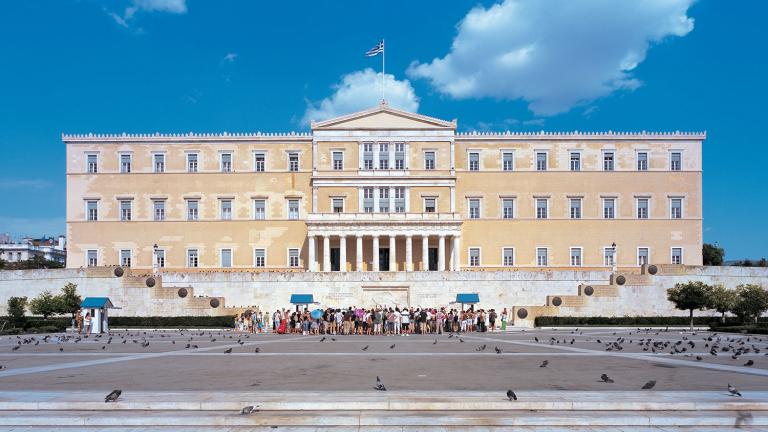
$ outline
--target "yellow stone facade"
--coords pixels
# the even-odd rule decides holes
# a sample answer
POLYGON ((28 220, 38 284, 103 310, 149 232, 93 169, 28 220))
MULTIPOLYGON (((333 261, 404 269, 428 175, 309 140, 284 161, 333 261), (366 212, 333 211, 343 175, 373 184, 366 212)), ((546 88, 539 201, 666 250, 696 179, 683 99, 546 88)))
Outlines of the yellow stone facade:
POLYGON ((285 134, 63 135, 67 150, 67 203, 68 267, 115 265, 195 271, 225 267, 251 271, 400 271, 635 266, 644 263, 702 265, 702 133, 456 133, 456 123, 393 109, 384 104, 369 110, 313 124, 311 132, 285 134))

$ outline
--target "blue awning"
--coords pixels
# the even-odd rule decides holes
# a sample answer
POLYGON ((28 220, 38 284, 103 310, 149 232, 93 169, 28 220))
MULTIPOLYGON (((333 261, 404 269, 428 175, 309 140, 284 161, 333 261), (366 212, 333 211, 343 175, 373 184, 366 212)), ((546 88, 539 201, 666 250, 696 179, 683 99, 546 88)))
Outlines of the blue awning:
POLYGON ((456 299, 456 303, 471 304, 475 303, 479 303, 479 295, 476 293, 463 293, 461 294, 457 294, 456 299))
POLYGON ((290 302, 293 304, 310 304, 314 303, 312 294, 292 294, 291 297, 290 302))
POLYGON ((86 297, 81 303, 80 307, 86 309, 109 308, 113 308, 114 306, 108 297, 86 297))

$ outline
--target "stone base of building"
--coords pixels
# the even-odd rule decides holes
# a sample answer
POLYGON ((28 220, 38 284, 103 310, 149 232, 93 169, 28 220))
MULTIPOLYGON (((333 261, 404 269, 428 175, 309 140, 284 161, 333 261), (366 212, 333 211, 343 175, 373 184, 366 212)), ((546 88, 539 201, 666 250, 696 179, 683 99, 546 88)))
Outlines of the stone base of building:
POLYGON ((271 312, 278 308, 292 308, 290 301, 292 294, 312 294, 316 303, 309 308, 393 306, 461 308, 456 302, 457 294, 477 293, 480 301, 476 308, 508 310, 515 326, 532 326, 535 316, 670 316, 687 314, 675 309, 666 299, 666 290, 678 283, 697 280, 733 288, 741 284, 753 283, 768 287, 768 268, 651 265, 640 268, 619 268, 615 273, 606 269, 522 269, 510 271, 316 273, 308 272, 233 272, 225 271, 165 272, 155 275, 139 273, 126 268, 108 267, 72 269, 0 271, 0 315, 5 315, 7 300, 13 296, 35 297, 47 290, 56 293, 68 282, 76 283, 81 296, 107 296, 119 308, 109 313, 113 316, 203 316, 233 315, 249 308, 271 312))

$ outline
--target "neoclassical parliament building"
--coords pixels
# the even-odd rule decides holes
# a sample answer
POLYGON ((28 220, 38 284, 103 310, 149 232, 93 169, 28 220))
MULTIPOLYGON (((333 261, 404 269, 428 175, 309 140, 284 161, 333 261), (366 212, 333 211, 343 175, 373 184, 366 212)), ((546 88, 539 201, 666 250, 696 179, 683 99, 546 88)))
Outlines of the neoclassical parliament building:
POLYGON ((568 268, 640 267, 644 264, 702 265, 702 133, 457 132, 457 123, 403 111, 382 104, 371 109, 311 124, 311 132, 279 134, 272 133, 63 135, 67 153, 67 268, 117 265, 145 270, 200 272, 205 270, 347 272, 402 272, 568 268))

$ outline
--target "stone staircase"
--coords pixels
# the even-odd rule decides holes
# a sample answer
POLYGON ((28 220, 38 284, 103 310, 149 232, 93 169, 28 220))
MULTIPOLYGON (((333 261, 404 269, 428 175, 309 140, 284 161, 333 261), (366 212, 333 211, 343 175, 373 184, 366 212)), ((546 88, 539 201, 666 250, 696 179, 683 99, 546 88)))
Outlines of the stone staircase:
POLYGON ((181 287, 163 287, 162 274, 143 274, 128 268, 114 266, 110 267, 87 268, 88 277, 103 277, 120 278, 123 288, 129 296, 132 291, 141 290, 147 290, 150 301, 162 304, 169 311, 168 315, 231 316, 242 313, 244 309, 225 306, 225 297, 196 296, 193 286, 181 287), (178 311, 184 311, 181 315, 178 311))
POLYGON ((645 265, 637 269, 623 269, 611 275, 607 285, 587 284, 577 286, 577 295, 546 295, 545 305, 512 306, 512 321, 516 327, 534 327, 534 319, 539 316, 557 316, 562 308, 581 310, 590 308, 593 299, 602 298, 615 298, 619 296, 619 291, 624 287, 652 286, 654 275, 680 272, 683 266, 669 265, 645 265))

